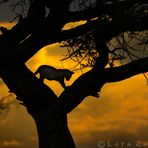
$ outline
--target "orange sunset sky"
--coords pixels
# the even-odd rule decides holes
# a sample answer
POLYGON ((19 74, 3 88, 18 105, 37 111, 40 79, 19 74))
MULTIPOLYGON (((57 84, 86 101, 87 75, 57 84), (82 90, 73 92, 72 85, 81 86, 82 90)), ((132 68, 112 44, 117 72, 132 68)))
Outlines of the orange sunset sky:
MULTIPOLYGON (((115 142, 124 143, 132 142, 132 144, 137 141, 140 140, 142 144, 146 144, 142 147, 148 147, 148 108, 148 87, 145 79, 143 75, 138 75, 128 79, 115 83, 107 84, 103 86, 99 99, 91 97, 87 97, 79 106, 68 115, 69 122, 69 126, 74 139, 78 148, 97 148, 97 144, 100 140, 105 142, 110 141, 114 148, 115 142)), ((10 106, 9 113, 7 117, 0 121, 0 148, 38 148, 38 143, 36 129, 34 122, 30 115, 26 111, 24 107, 15 103, 10 106)), ((33 57, 26 63, 29 68, 34 72, 40 65, 45 64, 51 65, 57 68, 66 68, 71 70, 75 64, 71 60, 63 62, 60 61, 64 56, 66 49, 59 47, 59 44, 53 44, 42 49, 33 57)), ((58 96, 63 90, 62 87, 57 82, 45 81, 45 83, 51 87, 55 92, 58 96)), ((8 95, 7 88, 0 79, 0 99, 8 95)), ((71 80, 65 84, 70 85, 80 74, 81 76, 81 71, 76 71, 71 80)), ((0 25, 10 27, 9 23, 0 23, 0 25)), ((14 99, 16 96, 11 96, 7 99, 14 99)), ((129 147, 133 148, 136 147, 132 145, 129 147)), ((119 148, 122 146, 118 146, 119 148)))

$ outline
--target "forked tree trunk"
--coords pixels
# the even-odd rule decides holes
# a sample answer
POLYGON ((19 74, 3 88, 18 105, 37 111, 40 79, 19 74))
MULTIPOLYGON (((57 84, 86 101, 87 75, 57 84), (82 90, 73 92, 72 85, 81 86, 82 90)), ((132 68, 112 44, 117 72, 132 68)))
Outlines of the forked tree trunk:
POLYGON ((13 92, 17 95, 17 99, 23 101, 25 106, 26 106, 28 111, 34 119, 36 124, 37 128, 39 143, 39 148, 75 148, 75 145, 72 137, 69 131, 67 123, 67 114, 63 112, 62 108, 59 106, 61 105, 58 100, 57 97, 50 88, 49 88, 35 77, 33 73, 28 70, 24 65, 18 66, 18 65, 14 67, 12 67, 12 66, 4 68, 1 67, 1 76, 5 82, 12 92, 13 92))

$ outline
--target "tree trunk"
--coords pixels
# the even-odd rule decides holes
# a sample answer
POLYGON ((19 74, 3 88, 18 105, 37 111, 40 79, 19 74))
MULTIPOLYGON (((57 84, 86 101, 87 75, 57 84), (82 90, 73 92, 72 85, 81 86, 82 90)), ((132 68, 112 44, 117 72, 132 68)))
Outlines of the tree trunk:
POLYGON ((69 131, 67 124, 67 119, 66 115, 62 117, 58 117, 54 116, 53 117, 52 119, 48 114, 48 109, 46 109, 39 115, 38 113, 37 117, 34 117, 37 127, 39 142, 39 148, 71 148, 75 148, 75 145, 72 137, 69 131))

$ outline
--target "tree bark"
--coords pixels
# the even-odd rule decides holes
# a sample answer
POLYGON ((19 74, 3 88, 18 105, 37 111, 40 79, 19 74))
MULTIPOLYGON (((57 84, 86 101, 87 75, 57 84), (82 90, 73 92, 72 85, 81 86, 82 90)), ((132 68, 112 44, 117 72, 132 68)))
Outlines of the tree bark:
POLYGON ((49 110, 49 108, 46 108, 42 113, 37 115, 37 117, 34 117, 36 124, 39 137, 39 147, 42 148, 75 148, 75 145, 72 137, 69 131, 67 123, 67 117, 66 115, 62 116, 50 115, 48 114, 49 110))

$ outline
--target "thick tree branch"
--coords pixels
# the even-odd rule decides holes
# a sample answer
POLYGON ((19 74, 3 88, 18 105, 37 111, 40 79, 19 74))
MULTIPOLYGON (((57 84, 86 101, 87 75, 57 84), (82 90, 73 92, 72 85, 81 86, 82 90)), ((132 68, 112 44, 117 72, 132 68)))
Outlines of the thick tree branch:
POLYGON ((57 97, 52 90, 38 79, 35 76, 25 65, 19 64, 11 66, 11 63, 6 63, 7 65, 3 67, 2 65, 0 68, 0 75, 10 90, 10 91, 15 93, 17 95, 18 99, 19 100, 23 102, 27 108, 30 114, 31 112, 32 114, 40 112, 40 111, 45 109, 45 108, 50 106, 53 102, 57 100, 57 97))
POLYGON ((132 30, 133 31, 139 31, 147 29, 148 23, 147 18, 145 18, 137 22, 132 20, 131 22, 126 22, 126 20, 117 22, 116 20, 112 22, 110 22, 103 20, 99 20, 101 21, 95 20, 90 22, 72 29, 63 31, 58 33, 50 32, 50 30, 46 30, 46 26, 45 28, 42 32, 37 32, 24 41, 22 44, 18 45, 16 52, 20 58, 25 62, 30 58, 38 51, 43 47, 50 44, 63 41, 64 40, 75 37, 80 36, 89 31, 94 30, 94 28, 97 28, 98 32, 98 35, 101 40, 102 36, 102 32, 104 34, 106 42, 107 41, 108 41, 112 38, 120 34, 120 33, 132 30))
POLYGON ((63 41, 64 40, 75 37, 80 36, 96 27, 102 28, 109 24, 107 23, 109 22, 103 21, 104 20, 98 21, 94 20, 94 21, 84 24, 72 29, 63 31, 62 32, 58 32, 56 33, 52 31, 54 30, 47 30, 47 26, 43 27, 43 29, 45 28, 45 30, 41 30, 43 31, 42 32, 38 32, 38 31, 33 34, 23 42, 16 47, 17 50, 15 51, 18 56, 18 58, 19 56, 21 61, 25 62, 30 58, 38 51, 43 47, 50 44, 63 41))
POLYGON ((138 74, 148 72, 148 57, 144 58, 143 58, 132 62, 122 66, 111 68, 106 68, 105 71, 106 82, 115 82, 123 80, 138 74))
MULTIPOLYGON (((109 82, 115 82, 123 80, 138 74, 143 73, 148 71, 148 58, 143 58, 122 66, 111 68, 107 68, 103 71, 102 69, 101 72, 98 66, 101 64, 98 62, 96 62, 96 63, 93 69, 79 77, 74 83, 70 86, 61 94, 59 98, 61 102, 62 102, 66 113, 68 113, 73 109, 79 104, 82 102, 85 97, 91 95, 91 94, 93 91, 97 91, 101 89, 103 85, 109 82)), ((99 61, 99 57, 98 59, 97 61, 99 61)))
POLYGON ((5 44, 3 43, 8 43, 8 42, 10 43, 6 45, 10 45, 8 46, 13 47, 17 45, 32 32, 31 31, 32 28, 30 23, 27 19, 23 19, 21 20, 10 30, 7 30, 9 31, 5 34, 1 36, 0 41, 0 45, 5 44))

